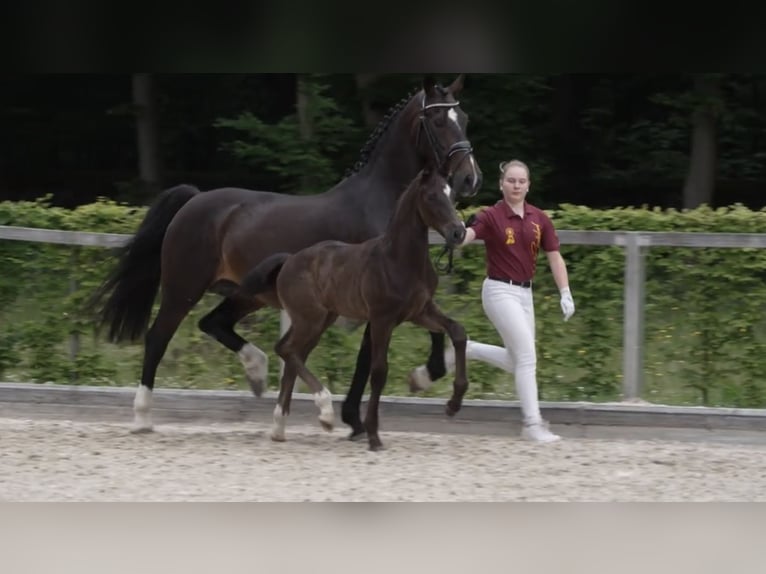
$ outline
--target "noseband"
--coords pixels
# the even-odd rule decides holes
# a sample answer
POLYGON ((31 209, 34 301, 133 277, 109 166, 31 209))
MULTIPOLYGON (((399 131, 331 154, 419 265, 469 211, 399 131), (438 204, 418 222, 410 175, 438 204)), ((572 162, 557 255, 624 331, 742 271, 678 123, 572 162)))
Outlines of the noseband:
MULTIPOLYGON (((419 115, 420 125, 425 133, 435 157, 436 166, 443 166, 448 165, 453 155, 462 151, 462 156, 455 166, 456 168, 474 151, 469 140, 460 140, 451 145, 444 158, 440 158, 438 151, 439 146, 431 128, 426 120, 426 111, 435 108, 452 108, 459 105, 459 101, 451 102, 439 102, 426 105, 424 93, 421 105, 421 110, 419 115)), ((446 179, 451 183, 454 171, 450 166, 446 179)), ((419 139, 420 130, 418 130, 418 137, 419 139)))

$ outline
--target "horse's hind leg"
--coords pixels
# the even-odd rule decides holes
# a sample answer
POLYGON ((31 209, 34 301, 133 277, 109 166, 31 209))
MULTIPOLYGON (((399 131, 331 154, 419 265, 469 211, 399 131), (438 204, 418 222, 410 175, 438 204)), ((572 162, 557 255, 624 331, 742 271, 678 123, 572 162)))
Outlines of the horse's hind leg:
POLYGON ((360 416, 360 409, 361 401, 370 373, 371 352, 370 333, 370 324, 367 323, 358 354, 351 385, 342 406, 341 415, 342 421, 346 424, 351 427, 350 440, 358 440, 365 436, 366 432, 360 416))
POLYGON ((199 298, 175 297, 165 294, 156 317, 145 337, 145 347, 141 379, 134 400, 134 422, 131 432, 136 433, 151 432, 153 428, 151 413, 152 395, 157 368, 163 357, 169 343, 181 322, 199 298))
POLYGON ((261 396, 266 387, 268 370, 268 357, 266 353, 246 340, 234 331, 234 325, 244 317, 262 306, 258 303, 252 300, 231 299, 227 298, 201 319, 198 325, 202 331, 213 337, 229 349, 237 354, 245 369, 246 377, 252 392, 257 397, 261 396))

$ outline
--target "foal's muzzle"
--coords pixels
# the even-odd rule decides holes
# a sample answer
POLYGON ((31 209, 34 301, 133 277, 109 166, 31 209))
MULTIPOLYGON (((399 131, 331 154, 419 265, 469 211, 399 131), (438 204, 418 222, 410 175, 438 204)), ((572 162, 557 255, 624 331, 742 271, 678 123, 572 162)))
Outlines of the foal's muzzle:
POLYGON ((444 236, 447 247, 454 247, 460 245, 465 237, 466 231, 465 227, 462 224, 458 226, 450 226, 444 236))

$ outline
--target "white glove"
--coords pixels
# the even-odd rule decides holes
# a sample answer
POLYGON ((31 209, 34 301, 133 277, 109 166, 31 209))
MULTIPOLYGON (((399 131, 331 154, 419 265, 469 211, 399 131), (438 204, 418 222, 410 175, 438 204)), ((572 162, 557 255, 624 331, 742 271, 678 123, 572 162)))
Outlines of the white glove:
POLYGON ((569 320, 575 311, 575 305, 569 287, 565 287, 560 290, 561 299, 560 302, 561 307, 564 317, 564 321, 569 320))

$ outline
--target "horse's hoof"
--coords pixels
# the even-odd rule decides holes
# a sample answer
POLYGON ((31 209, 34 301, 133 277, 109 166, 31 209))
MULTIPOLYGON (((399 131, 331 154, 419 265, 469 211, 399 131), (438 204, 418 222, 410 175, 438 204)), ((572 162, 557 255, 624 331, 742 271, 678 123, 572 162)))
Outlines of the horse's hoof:
POLYGON ((382 443, 378 442, 379 443, 371 443, 368 450, 372 452, 377 452, 385 450, 385 448, 382 443))
POLYGON ((353 442, 357 442, 362 440, 366 437, 366 433, 363 429, 362 431, 353 431, 352 430, 347 439, 353 442))
POLYGON ((284 442, 287 440, 286 439, 284 434, 275 434, 273 432, 270 436, 271 440, 275 442, 284 442))
POLYGON ((424 389, 420 385, 418 379, 417 373, 417 369, 413 369, 408 375, 408 381, 409 389, 411 393, 416 394, 422 391, 424 389))
POLYGON ((250 387, 251 391, 255 397, 260 398, 265 390, 265 381, 262 379, 254 379, 248 377, 247 381, 250 387))
POLYGON ((331 422, 323 421, 320 419, 320 423, 323 429, 327 432, 332 432, 335 425, 331 422))
POLYGON ((146 434, 154 432, 153 426, 135 426, 131 428, 129 432, 132 434, 146 434))

